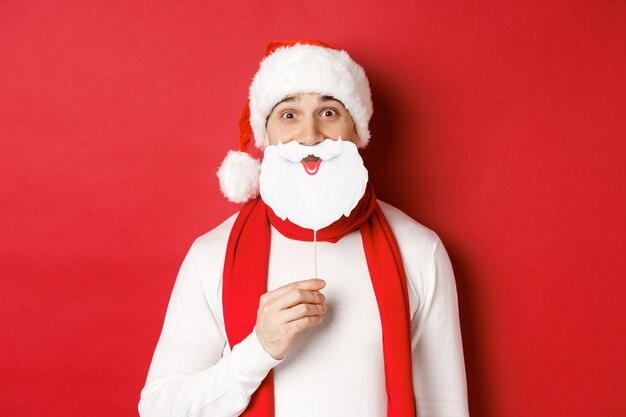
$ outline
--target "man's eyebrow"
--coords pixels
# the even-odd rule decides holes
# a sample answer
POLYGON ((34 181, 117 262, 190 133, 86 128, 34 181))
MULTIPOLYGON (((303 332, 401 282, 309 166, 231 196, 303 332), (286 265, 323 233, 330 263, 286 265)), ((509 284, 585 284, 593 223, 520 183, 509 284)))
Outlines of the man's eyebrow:
POLYGON ((298 96, 288 96, 276 104, 277 105, 281 103, 286 102, 300 101, 300 97, 298 96))
POLYGON ((277 103, 273 106, 272 110, 277 106, 282 103, 289 102, 300 101, 300 97, 298 96, 288 96, 277 103))
POLYGON ((266 118, 266 124, 269 117, 275 108, 282 103, 286 102, 290 102, 299 101, 301 97, 297 96, 288 96, 277 103, 273 106, 268 115, 266 118))
POLYGON ((334 97, 329 95, 326 95, 322 97, 321 101, 322 103, 330 101, 335 101, 341 104, 344 108, 345 110, 345 106, 344 103, 340 100, 334 97))
POLYGON ((321 99, 322 102, 331 101, 339 101, 337 102, 344 104, 341 101, 332 96, 328 95, 323 95, 321 99))

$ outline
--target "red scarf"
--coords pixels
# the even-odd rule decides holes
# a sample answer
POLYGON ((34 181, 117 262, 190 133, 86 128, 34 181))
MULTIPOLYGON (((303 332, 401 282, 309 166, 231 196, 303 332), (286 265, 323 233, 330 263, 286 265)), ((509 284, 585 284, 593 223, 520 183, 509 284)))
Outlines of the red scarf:
MULTIPOLYGON (((406 278, 397 242, 369 183, 365 193, 349 217, 342 216, 339 220, 317 232, 317 240, 335 243, 342 237, 356 229, 360 229, 367 263, 380 314, 388 410, 387 417, 412 417, 416 416, 412 381, 410 315, 406 278)), ((249 335, 256 323, 259 297, 267 291, 267 276, 270 248, 270 223, 282 234, 290 239, 313 241, 313 230, 302 228, 288 220, 283 221, 258 197, 243 204, 231 231, 226 251, 223 278, 223 310, 227 337, 231 348, 249 335)), ((273 373, 271 369, 252 396, 247 408, 241 415, 249 417, 274 417, 274 394, 273 373)))

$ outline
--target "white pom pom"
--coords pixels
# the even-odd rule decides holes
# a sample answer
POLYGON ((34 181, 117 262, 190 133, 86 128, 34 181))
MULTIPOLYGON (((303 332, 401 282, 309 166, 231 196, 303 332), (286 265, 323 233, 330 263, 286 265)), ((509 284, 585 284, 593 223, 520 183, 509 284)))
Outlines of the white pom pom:
POLYGON ((241 203, 257 196, 259 191, 260 161, 252 157, 248 152, 231 151, 228 152, 217 173, 219 179, 221 191, 230 202, 241 203))

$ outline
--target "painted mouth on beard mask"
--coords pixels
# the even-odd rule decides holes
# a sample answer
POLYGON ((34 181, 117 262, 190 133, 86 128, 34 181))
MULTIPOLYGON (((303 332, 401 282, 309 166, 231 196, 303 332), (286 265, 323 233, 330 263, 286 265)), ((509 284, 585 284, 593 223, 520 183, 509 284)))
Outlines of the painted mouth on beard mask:
POLYGON ((313 155, 308 155, 308 156, 302 159, 301 162, 306 172, 310 175, 314 175, 317 173, 322 162, 322 159, 313 155))

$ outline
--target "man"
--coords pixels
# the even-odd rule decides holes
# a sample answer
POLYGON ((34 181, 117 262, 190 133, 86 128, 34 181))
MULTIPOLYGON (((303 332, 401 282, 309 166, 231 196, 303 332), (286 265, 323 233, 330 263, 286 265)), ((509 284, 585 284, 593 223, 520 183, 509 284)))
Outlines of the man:
POLYGON ((140 416, 357 416, 361 417, 468 416, 466 384, 454 278, 449 258, 438 236, 394 207, 376 199, 357 149, 367 146, 370 136, 368 125, 372 112, 370 89, 363 69, 346 54, 311 38, 271 43, 252 84, 240 123, 240 152, 231 151, 218 171, 222 191, 232 201, 245 203, 239 212, 194 241, 179 271, 139 406, 140 416), (245 152, 253 135, 255 145, 264 151, 262 165, 245 152))

